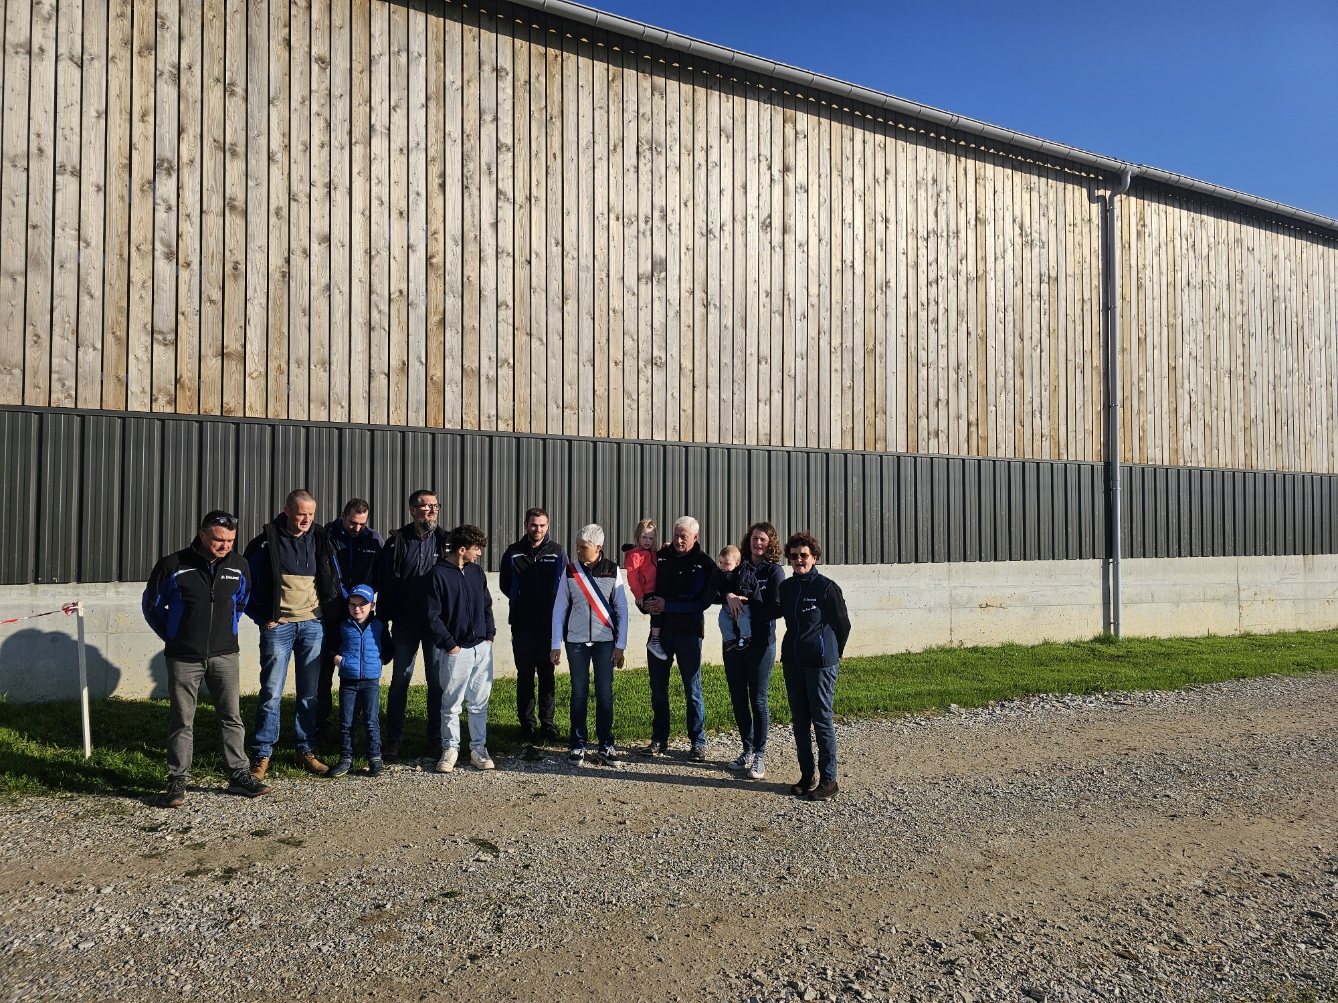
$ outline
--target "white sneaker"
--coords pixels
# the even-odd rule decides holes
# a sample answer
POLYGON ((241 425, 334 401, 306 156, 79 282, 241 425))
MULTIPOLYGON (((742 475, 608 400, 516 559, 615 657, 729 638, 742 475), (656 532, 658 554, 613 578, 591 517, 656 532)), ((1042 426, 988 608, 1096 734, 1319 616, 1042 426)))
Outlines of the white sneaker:
POLYGON ((759 753, 753 755, 752 762, 746 774, 749 779, 758 780, 765 778, 766 774, 763 754, 759 753))
POLYGON ((436 763, 435 770, 439 773, 447 773, 452 772, 456 764, 458 757, 458 750, 455 748, 446 748, 436 763))
POLYGON ((753 755, 748 752, 742 752, 740 755, 726 765, 727 769, 733 771, 741 771, 746 770, 752 765, 753 755))
POLYGON ((493 770, 495 766, 494 762, 488 753, 486 747, 481 747, 471 750, 470 759, 474 768, 481 770, 493 770))
POLYGON ((651 655, 658 659, 667 661, 668 657, 658 637, 651 637, 647 645, 647 652, 651 655))

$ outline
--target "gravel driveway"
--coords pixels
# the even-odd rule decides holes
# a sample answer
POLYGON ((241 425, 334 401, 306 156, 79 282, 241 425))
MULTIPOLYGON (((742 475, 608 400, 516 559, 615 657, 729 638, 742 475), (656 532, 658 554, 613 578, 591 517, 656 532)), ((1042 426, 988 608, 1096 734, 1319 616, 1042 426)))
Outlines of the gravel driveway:
POLYGON ((728 735, 711 740, 709 763, 633 758, 625 768, 571 767, 555 752, 538 761, 500 758, 497 772, 437 775, 405 766, 382 777, 278 782, 273 796, 248 803, 203 785, 176 811, 129 799, 36 799, 0 806, 3 990, 8 998, 266 1000, 886 1000, 1302 1000, 1338 998, 1338 725, 1338 673, 1214 685, 1172 693, 1031 699, 963 713, 841 725, 841 794, 829 804, 801 803, 784 793, 797 774, 787 733, 774 733, 767 781, 737 781, 721 767, 736 751, 728 735))

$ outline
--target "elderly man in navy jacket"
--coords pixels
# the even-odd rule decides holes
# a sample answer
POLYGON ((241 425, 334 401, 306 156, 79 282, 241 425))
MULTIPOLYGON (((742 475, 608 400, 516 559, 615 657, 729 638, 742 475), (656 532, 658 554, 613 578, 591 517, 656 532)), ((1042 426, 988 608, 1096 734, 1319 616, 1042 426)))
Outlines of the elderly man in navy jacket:
POLYGON ((163 642, 169 682, 170 718, 167 752, 168 767, 167 806, 180 807, 184 802, 193 756, 193 726, 199 686, 203 680, 215 705, 225 765, 230 775, 229 792, 251 797, 269 793, 271 788, 250 774, 245 749, 245 734, 239 708, 239 663, 238 624, 252 593, 249 567, 233 550, 237 531, 237 518, 223 510, 213 510, 204 517, 192 545, 161 559, 154 568, 143 594, 142 604, 145 620, 163 642))
POLYGON ((703 551, 698 541, 699 525, 695 517, 683 516, 674 522, 672 542, 658 551, 655 594, 644 601, 643 608, 647 614, 663 614, 660 642, 668 658, 662 659, 650 654, 648 665, 653 718, 651 742, 640 753, 651 756, 667 753, 670 725, 669 680, 673 660, 677 660, 685 692, 686 720, 691 744, 690 759, 705 761, 705 712, 700 673, 704 632, 704 612, 716 599, 716 565, 703 551))

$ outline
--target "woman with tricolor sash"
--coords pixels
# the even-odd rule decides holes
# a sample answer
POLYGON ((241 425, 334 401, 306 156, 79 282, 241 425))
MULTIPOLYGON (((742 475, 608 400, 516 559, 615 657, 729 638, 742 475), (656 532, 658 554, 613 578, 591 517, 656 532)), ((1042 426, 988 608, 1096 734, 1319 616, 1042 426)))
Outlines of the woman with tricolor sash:
POLYGON ((599 759, 611 765, 621 761, 615 749, 613 730, 613 670, 622 666, 628 631, 628 606, 622 570, 617 564, 603 556, 604 530, 594 523, 577 531, 575 542, 575 559, 569 561, 554 603, 550 660, 558 666, 564 642, 567 650, 571 683, 569 760, 577 764, 585 758, 588 735, 587 727, 589 691, 592 669, 596 696, 596 733, 599 759))

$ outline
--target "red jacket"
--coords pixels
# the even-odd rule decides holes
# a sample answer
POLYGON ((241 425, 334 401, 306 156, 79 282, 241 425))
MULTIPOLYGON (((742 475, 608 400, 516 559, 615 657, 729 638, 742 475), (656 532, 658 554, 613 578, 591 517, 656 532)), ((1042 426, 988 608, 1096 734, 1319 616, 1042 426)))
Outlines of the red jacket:
POLYGON ((640 547, 634 547, 626 552, 625 563, 628 584, 639 608, 647 595, 654 593, 656 581, 656 553, 640 547))

